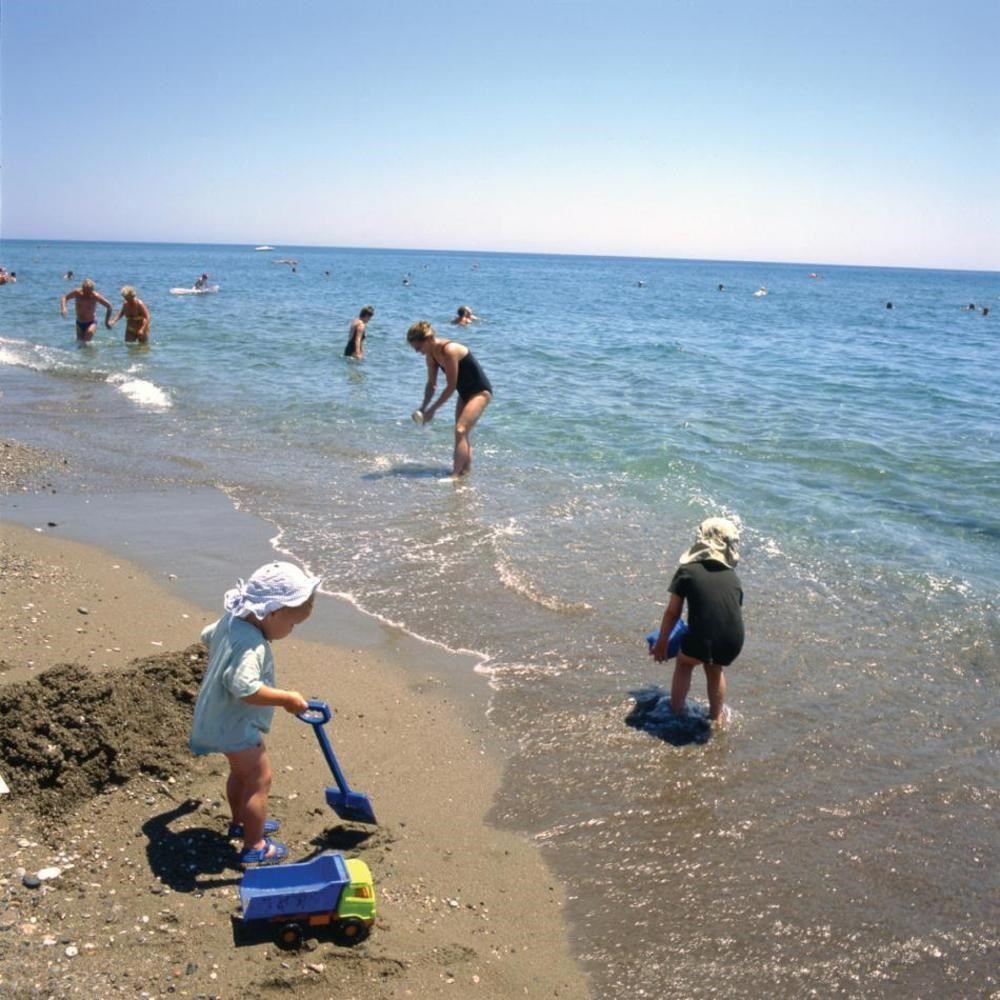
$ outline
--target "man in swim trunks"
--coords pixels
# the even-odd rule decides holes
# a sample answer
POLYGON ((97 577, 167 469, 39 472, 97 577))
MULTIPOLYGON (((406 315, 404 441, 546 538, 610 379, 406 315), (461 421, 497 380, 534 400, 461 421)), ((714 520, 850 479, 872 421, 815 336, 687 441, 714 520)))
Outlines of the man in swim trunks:
POLYGON ((147 344, 151 317, 148 309, 143 301, 138 298, 136 291, 131 285, 122 286, 121 292, 124 302, 117 314, 111 321, 108 327, 112 327, 124 316, 126 320, 125 343, 147 344))
POLYGON ((105 325, 110 328, 110 319, 113 308, 111 303, 102 295, 95 290, 95 282, 89 277, 82 282, 81 287, 68 293, 61 298, 61 315, 67 317, 67 302, 73 299, 75 303, 77 342, 86 343, 91 341, 96 330, 96 310, 98 303, 106 308, 105 325))

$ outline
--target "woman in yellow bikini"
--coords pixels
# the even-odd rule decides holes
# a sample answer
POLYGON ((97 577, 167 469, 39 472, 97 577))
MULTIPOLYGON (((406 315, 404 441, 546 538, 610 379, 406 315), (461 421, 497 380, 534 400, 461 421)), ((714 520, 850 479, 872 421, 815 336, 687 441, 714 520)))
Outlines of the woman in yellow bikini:
POLYGON ((146 304, 138 297, 134 287, 127 285, 122 287, 121 292, 124 301, 116 316, 107 324, 110 329, 124 316, 126 320, 125 343, 147 344, 149 336, 150 314, 146 304))

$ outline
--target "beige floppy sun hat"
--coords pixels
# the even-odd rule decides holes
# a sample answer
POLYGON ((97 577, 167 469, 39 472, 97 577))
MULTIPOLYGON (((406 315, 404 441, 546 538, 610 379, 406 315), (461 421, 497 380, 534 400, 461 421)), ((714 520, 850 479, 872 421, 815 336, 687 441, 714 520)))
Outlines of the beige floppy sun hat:
POLYGON ((734 568, 739 560, 738 550, 740 539, 739 531, 733 522, 723 517, 713 517, 704 520, 699 526, 695 543, 682 554, 679 561, 681 565, 701 561, 718 561, 730 568, 734 568))

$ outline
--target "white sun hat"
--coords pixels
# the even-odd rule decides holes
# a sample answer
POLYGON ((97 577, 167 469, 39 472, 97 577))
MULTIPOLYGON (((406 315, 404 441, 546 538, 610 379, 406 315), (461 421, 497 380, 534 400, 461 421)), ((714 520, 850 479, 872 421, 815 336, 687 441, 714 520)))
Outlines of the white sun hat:
POLYGON ((720 517, 713 517, 705 520, 699 526, 695 544, 682 554, 679 561, 681 565, 699 561, 717 561, 734 569, 739 559, 739 549, 740 536, 736 525, 730 520, 720 517))
POLYGON ((236 587, 228 591, 224 597, 224 609, 235 617, 244 617, 249 611, 260 621, 268 614, 282 607, 297 607, 309 600, 321 582, 321 578, 308 575, 300 568, 289 562, 275 561, 258 568, 246 582, 239 580, 236 587))

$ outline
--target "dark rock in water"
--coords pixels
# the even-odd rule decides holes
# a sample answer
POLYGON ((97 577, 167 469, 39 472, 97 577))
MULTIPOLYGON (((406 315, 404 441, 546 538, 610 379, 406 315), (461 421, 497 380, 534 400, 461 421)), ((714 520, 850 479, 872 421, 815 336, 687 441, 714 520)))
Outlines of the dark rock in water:
POLYGON ((628 692, 635 700, 635 704, 625 718, 626 725, 644 731, 675 746, 684 746, 692 743, 701 744, 707 743, 711 736, 712 727, 707 710, 703 705, 688 703, 685 715, 675 715, 670 706, 670 695, 668 690, 653 686, 628 692))

